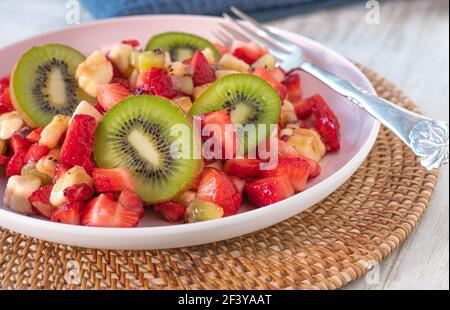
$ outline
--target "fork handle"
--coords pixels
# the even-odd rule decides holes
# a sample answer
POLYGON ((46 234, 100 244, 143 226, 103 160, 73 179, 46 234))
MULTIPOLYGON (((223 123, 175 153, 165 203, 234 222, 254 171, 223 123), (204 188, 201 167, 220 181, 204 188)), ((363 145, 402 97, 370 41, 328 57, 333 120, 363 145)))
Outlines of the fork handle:
POLYGON ((444 121, 437 121, 421 115, 412 112, 398 106, 389 101, 379 97, 372 93, 348 81, 320 68, 313 64, 305 61, 299 68, 315 77, 359 107, 365 110, 396 134, 404 143, 410 147, 415 154, 421 158, 422 165, 429 170, 441 167, 449 162, 449 123, 444 121))

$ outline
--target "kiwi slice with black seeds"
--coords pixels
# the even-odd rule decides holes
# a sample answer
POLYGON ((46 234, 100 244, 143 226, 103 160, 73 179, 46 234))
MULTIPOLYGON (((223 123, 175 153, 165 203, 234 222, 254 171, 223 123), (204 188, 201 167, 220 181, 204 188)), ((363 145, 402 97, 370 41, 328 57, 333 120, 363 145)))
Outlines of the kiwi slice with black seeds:
POLYGON ((121 101, 108 112, 100 123, 97 129, 94 147, 94 155, 96 163, 99 167, 107 168, 128 167, 137 185, 136 191, 146 203, 151 204, 170 200, 188 188, 198 173, 198 168, 201 163, 194 154, 197 146, 193 132, 192 119, 173 103, 160 97, 152 96, 134 96, 121 101), (185 134, 181 135, 173 134, 174 126, 180 126, 185 134), (171 150, 175 145, 183 156, 175 156, 171 150))
POLYGON ((94 104, 96 100, 80 89, 75 78, 75 73, 79 64, 85 60, 85 56, 78 51, 70 47, 57 44, 50 44, 32 48, 21 57, 14 70, 11 80, 11 95, 14 106, 30 127, 42 127, 48 124, 52 120, 53 116, 58 114, 67 115, 71 115, 81 100, 85 100, 94 104))
POLYGON ((150 39, 146 47, 146 50, 162 49, 169 53, 172 61, 183 61, 192 58, 193 54, 198 50, 203 50, 209 47, 213 52, 214 56, 216 60, 219 60, 220 54, 213 44, 207 40, 201 37, 194 35, 186 33, 178 32, 167 32, 155 36, 150 39))
POLYGON ((197 116, 207 112, 218 111, 228 109, 234 124, 240 124, 244 126, 237 126, 237 132, 241 148, 240 149, 246 153, 252 150, 269 136, 271 132, 271 125, 277 124, 279 119, 281 108, 281 101, 280 97, 273 87, 264 80, 259 77, 248 74, 233 74, 222 78, 211 85, 194 103, 190 111, 191 116, 197 116), (258 125, 265 125, 265 134, 258 131, 258 125), (256 130, 239 131, 242 127, 248 129, 255 128, 256 130), (254 134, 255 138, 250 139, 249 132, 254 134), (254 126, 244 127, 249 124, 254 126))

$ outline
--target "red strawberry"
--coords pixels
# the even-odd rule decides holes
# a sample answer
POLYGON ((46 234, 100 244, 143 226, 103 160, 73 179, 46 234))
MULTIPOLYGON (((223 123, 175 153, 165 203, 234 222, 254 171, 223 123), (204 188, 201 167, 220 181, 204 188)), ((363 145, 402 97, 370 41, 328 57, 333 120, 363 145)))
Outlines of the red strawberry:
POLYGON ((260 170, 260 177, 263 178, 277 176, 284 177, 288 179, 296 192, 300 192, 304 190, 309 176, 310 165, 308 160, 300 158, 279 158, 278 162, 277 167, 271 170, 260 170))
POLYGON ((138 195, 131 191, 127 190, 123 190, 119 196, 118 201, 121 205, 127 209, 132 210, 138 213, 141 219, 144 215, 144 206, 142 201, 138 195))
POLYGON ((0 103, 10 111, 13 111, 14 109, 10 95, 10 91, 9 86, 2 91, 2 92, 0 96, 0 103))
POLYGON ((336 122, 335 122, 330 118, 328 116, 324 116, 319 119, 317 119, 315 124, 315 128, 318 132, 322 138, 326 146, 327 151, 338 151, 340 148, 340 132, 336 122))
POLYGON ((277 81, 281 83, 285 78, 286 77, 286 73, 285 72, 282 68, 278 67, 271 71, 272 75, 275 79, 277 81))
POLYGON ((113 84, 99 85, 97 89, 97 97, 100 104, 105 111, 108 111, 114 106, 121 101, 129 96, 129 90, 117 82, 113 84))
POLYGON ((258 176, 261 161, 257 159, 231 159, 227 160, 224 166, 224 172, 229 175, 238 177, 245 180, 252 179, 258 176))
POLYGON ((232 47, 232 54, 236 57, 251 65, 255 62, 263 55, 262 51, 259 46, 252 42, 251 43, 247 43, 236 41, 234 41, 232 47))
POLYGON ((214 82, 215 80, 215 73, 209 64, 202 52, 196 51, 194 55, 190 64, 194 86, 198 86, 214 82))
POLYGON ((31 161, 34 162, 38 162, 42 157, 46 156, 49 152, 49 150, 47 146, 39 145, 39 143, 33 143, 29 148, 26 154, 24 159, 25 163, 27 163, 31 161))
POLYGON ((110 192, 106 192, 108 193, 103 193, 106 197, 113 201, 118 201, 118 198, 116 193, 110 192))
POLYGON ((154 208, 156 212, 160 212, 167 221, 172 223, 177 221, 184 217, 187 208, 185 205, 178 203, 170 201, 168 202, 161 203, 155 205, 154 208))
POLYGON ((54 180, 55 183, 57 180, 69 170, 71 169, 71 166, 60 162, 56 165, 54 180))
POLYGON ((93 173, 94 186, 97 192, 119 192, 125 190, 134 190, 136 184, 131 174, 127 168, 122 168, 108 169, 96 168, 93 173))
POLYGON ((75 225, 81 225, 81 215, 85 206, 85 202, 76 201, 78 202, 67 203, 61 206, 54 210, 51 216, 51 221, 61 223, 75 225))
POLYGON ((98 112, 102 114, 102 115, 106 113, 105 109, 103 108, 99 102, 97 102, 94 107, 98 112))
POLYGON ((29 141, 21 135, 17 133, 15 133, 10 139, 9 144, 9 148, 12 152, 12 154, 16 154, 19 152, 24 152, 26 153, 31 145, 31 142, 29 141))
POLYGON ((307 99, 302 99, 295 102, 294 101, 294 106, 296 114, 299 119, 305 119, 310 117, 313 113, 312 108, 311 101, 307 99))
POLYGON ((312 178, 317 176, 320 174, 321 170, 320 164, 314 160, 305 157, 299 154, 293 146, 279 139, 278 144, 278 155, 280 159, 283 158, 300 158, 309 162, 310 168, 310 173, 309 177, 312 178))
POLYGON ((80 183, 82 184, 76 184, 72 186, 68 187, 64 189, 63 193, 69 203, 75 202, 84 201, 91 197, 93 194, 93 189, 88 185, 84 183, 80 183))
POLYGON ((246 181, 240 178, 233 176, 231 176, 231 178, 234 184, 238 190, 242 193, 243 193, 245 187, 246 181))
POLYGON ((242 200, 242 194, 236 187, 231 178, 221 171, 211 168, 206 168, 202 174, 202 175, 197 195, 198 200, 199 199, 210 201, 219 205, 224 209, 224 216, 233 215, 237 213, 240 207, 242 200))
POLYGON ((10 76, 6 76, 0 79, 0 93, 2 93, 6 88, 10 86, 10 76))
POLYGON ((28 199, 31 205, 34 212, 40 216, 42 216, 46 218, 51 218, 52 212, 54 208, 50 203, 49 201, 51 192, 53 187, 53 185, 48 185, 43 187, 42 187, 33 193, 28 199))
POLYGON ((260 207, 266 206, 280 201, 290 197, 294 194, 294 190, 291 184, 287 178, 279 176, 275 177, 270 177, 262 179, 252 181, 246 184, 245 189, 247 195, 249 199, 255 206, 260 207))
POLYGON ((11 158, 6 168, 6 175, 9 177, 17 175, 21 175, 21 171, 23 167, 26 163, 25 161, 26 151, 24 150, 20 150, 14 154, 11 158))
POLYGON ((305 157, 305 159, 309 161, 310 167, 310 173, 309 177, 312 178, 316 177, 317 176, 321 173, 321 168, 320 164, 316 161, 305 157))
POLYGON ((265 80, 278 92, 282 99, 284 99, 285 98, 287 94, 287 90, 286 86, 285 86, 275 79, 271 72, 266 69, 262 67, 259 67, 252 73, 264 79, 265 80))
POLYGON ((106 195, 103 194, 91 200, 84 209, 81 216, 81 224, 85 226, 104 227, 116 227, 125 228, 137 226, 140 216, 138 212, 123 207, 119 202, 111 200, 106 195))
POLYGON ((92 116, 80 114, 81 115, 75 115, 72 120, 66 135, 66 138, 62 146, 60 160, 64 163, 73 166, 81 166, 87 171, 92 170, 92 154, 96 128, 96 121, 92 116))
MULTIPOLYGON (((209 133, 209 137, 205 137, 214 139, 215 143, 216 144, 221 146, 220 157, 215 159, 226 159, 233 158, 237 152, 239 147, 236 134, 231 117, 226 109, 218 112, 211 112, 203 114, 201 124, 203 129, 209 133), (208 125, 208 127, 204 127, 208 125)), ((218 151, 212 149, 210 150, 215 154, 219 155, 218 151)))
POLYGON ((130 83, 127 79, 116 77, 114 77, 111 82, 111 84, 116 84, 116 83, 121 85, 125 88, 129 90, 130 88, 130 83))
POLYGON ((302 95, 302 91, 300 77, 298 74, 289 74, 282 82, 282 84, 286 86, 288 95, 288 99, 291 101, 296 101, 300 99, 302 95))
POLYGON ((142 78, 144 85, 148 90, 151 94, 164 97, 170 99, 172 99, 178 95, 178 92, 173 88, 172 81, 170 77, 166 72, 158 68, 154 68, 142 74, 142 78))
POLYGON ((127 40, 123 40, 122 43, 123 44, 129 45, 133 47, 139 47, 140 45, 139 41, 134 39, 131 39, 127 40))
POLYGON ((3 155, 0 155, 0 167, 3 166, 7 166, 11 158, 11 157, 3 155))
POLYGON ((42 131, 45 128, 41 127, 30 132, 26 137, 31 143, 38 143, 40 139, 42 131))

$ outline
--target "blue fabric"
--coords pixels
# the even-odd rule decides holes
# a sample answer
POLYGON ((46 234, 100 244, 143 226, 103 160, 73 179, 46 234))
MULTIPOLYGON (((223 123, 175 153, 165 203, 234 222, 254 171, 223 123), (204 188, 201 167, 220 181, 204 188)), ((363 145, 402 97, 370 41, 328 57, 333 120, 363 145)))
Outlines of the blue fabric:
POLYGON ((312 10, 328 8, 340 4, 344 4, 357 1, 359 0, 82 0, 83 5, 93 13, 96 18, 105 18, 119 16, 150 14, 191 14, 214 15, 220 15, 224 12, 228 12, 230 6, 235 6, 239 8, 260 20, 265 21, 308 12, 312 10))

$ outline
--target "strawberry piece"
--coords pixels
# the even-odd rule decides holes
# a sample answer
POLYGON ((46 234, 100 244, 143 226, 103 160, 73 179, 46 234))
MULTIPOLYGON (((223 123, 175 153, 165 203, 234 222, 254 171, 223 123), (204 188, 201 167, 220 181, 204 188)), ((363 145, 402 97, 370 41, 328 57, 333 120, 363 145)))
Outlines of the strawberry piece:
POLYGON ((10 76, 6 76, 0 79, 0 93, 1 93, 7 88, 10 86, 10 76))
POLYGON ((126 79, 119 77, 114 77, 111 82, 111 84, 116 84, 116 83, 121 85, 128 90, 130 89, 130 82, 126 79))
POLYGON ((61 223, 73 225, 81 225, 81 215, 85 206, 85 202, 76 201, 78 202, 67 203, 60 207, 54 210, 51 216, 51 221, 61 223))
POLYGON ((310 165, 310 171, 309 178, 313 178, 317 176, 321 173, 321 167, 319 163, 317 161, 304 157, 304 159, 308 160, 310 165))
POLYGON ((290 182, 296 192, 300 192, 304 190, 306 186, 309 176, 310 165, 308 160, 299 157, 297 158, 279 158, 278 162, 277 167, 271 170, 260 170, 260 177, 262 178, 278 176, 287 178, 290 182))
POLYGON ((87 115, 79 114, 81 115, 75 115, 72 120, 66 135, 66 138, 62 146, 60 160, 64 163, 73 166, 81 166, 87 171, 92 169, 92 154, 96 128, 96 121, 94 117, 87 115))
POLYGON ((117 82, 113 84, 99 85, 97 89, 97 96, 99 103, 105 111, 108 111, 114 106, 121 101, 129 96, 129 90, 117 82))
POLYGON ((10 111, 13 111, 14 109, 10 95, 10 91, 9 87, 6 87, 2 92, 0 96, 0 104, 1 102, 3 106, 10 111))
POLYGON ((41 137, 41 134, 44 128, 42 127, 40 127, 30 132, 26 137, 31 143, 38 143, 41 137))
POLYGON ((30 161, 34 162, 38 162, 41 158, 45 156, 49 153, 49 149, 47 146, 39 145, 39 143, 33 143, 29 148, 26 154, 24 159, 25 163, 29 163, 30 161))
POLYGON ((212 202, 222 207, 224 212, 224 216, 235 215, 238 211, 242 201, 242 193, 238 190, 233 182, 233 180, 224 173, 218 170, 211 168, 206 168, 202 174, 202 176, 196 198, 212 202))
POLYGON ((302 91, 300 77, 298 74, 290 74, 286 76, 286 77, 282 82, 282 84, 286 86, 288 95, 288 99, 291 101, 296 101, 301 99, 302 95, 302 91))
POLYGON ((219 43, 214 43, 214 45, 221 55, 222 55, 226 54, 230 52, 229 48, 219 43))
POLYGON ((192 59, 190 64, 192 75, 193 82, 195 87, 214 82, 215 80, 215 73, 209 64, 202 52, 196 51, 192 59))
POLYGON ((128 190, 133 191, 136 186, 136 184, 131 174, 127 168, 122 168, 108 169, 96 168, 93 173, 94 186, 97 192, 119 192, 124 190, 128 190))
POLYGON ((106 196, 111 200, 114 201, 118 201, 118 198, 116 193, 108 192, 106 193, 102 193, 106 196))
POLYGON ((287 92, 287 88, 274 77, 271 72, 266 69, 262 67, 258 67, 253 73, 255 75, 260 77, 268 82, 279 94, 282 99, 286 98, 287 92))
POLYGON ((301 119, 305 119, 310 117, 313 113, 311 101, 307 99, 302 99, 295 102, 294 103, 295 112, 298 118, 301 119))
POLYGON ((50 219, 54 208, 50 203, 49 201, 51 192, 53 187, 53 185, 48 185, 42 187, 33 193, 28 199, 31 205, 33 210, 37 215, 50 219))
POLYGON ((294 190, 291 184, 288 179, 282 176, 275 177, 270 177, 252 181, 246 184, 245 189, 248 198, 255 206, 260 207, 266 206, 280 201, 290 197, 294 194, 294 190))
POLYGON ((11 157, 3 155, 0 155, 0 166, 7 166, 11 158, 11 157))
POLYGON ((85 226, 104 227, 116 227, 125 228, 137 226, 140 216, 138 212, 123 207, 119 202, 109 199, 107 195, 101 194, 101 195, 91 200, 84 209, 81 216, 81 224, 85 226))
POLYGON ((22 152, 26 153, 31 145, 31 142, 29 141, 21 135, 17 133, 15 133, 10 139, 9 144, 9 148, 12 152, 12 154, 18 154, 16 153, 22 152))
POLYGON ((216 112, 211 112, 203 114, 201 120, 202 130, 208 131, 210 135, 208 138, 213 139, 215 143, 213 146, 217 145, 221 146, 220 155, 217 150, 213 149, 209 150, 216 154, 216 159, 226 159, 233 158, 238 151, 239 147, 237 137, 231 117, 227 110, 224 110, 216 112))
POLYGON ((152 69, 142 74, 142 80, 147 90, 146 91, 154 95, 161 96, 170 99, 172 99, 178 95, 178 92, 173 88, 172 81, 170 77, 166 72, 159 68, 152 68, 152 69))
POLYGON ((233 176, 231 176, 231 178, 234 184, 238 190, 242 193, 243 193, 245 187, 246 181, 240 178, 233 176))
POLYGON ((57 163, 55 171, 54 182, 57 180, 69 170, 71 169, 71 166, 60 162, 58 163, 57 163))
POLYGON ((106 113, 106 110, 103 108, 99 102, 97 102, 94 106, 94 107, 97 111, 103 115, 106 113))
POLYGON ((282 68, 278 67, 271 71, 272 75, 275 79, 276 80, 281 83, 286 77, 286 73, 282 68))
POLYGON ((264 52, 258 45, 252 42, 251 43, 247 43, 238 41, 234 41, 231 48, 232 52, 233 55, 238 58, 250 65, 257 61, 262 55, 263 57, 264 52))
POLYGON ((64 189, 63 193, 69 203, 84 201, 90 198, 93 194, 93 190, 89 185, 85 183, 80 183, 82 184, 76 184, 71 186, 64 189))
POLYGON ((327 151, 331 152, 334 151, 338 151, 340 148, 340 135, 339 128, 334 121, 327 116, 325 116, 316 120, 315 128, 322 138, 326 146, 327 151))
POLYGON ((139 47, 140 45, 139 41, 134 39, 130 39, 128 40, 124 40, 120 43, 124 44, 129 45, 133 47, 139 47))
POLYGON ((258 175, 261 161, 257 159, 231 159, 227 160, 224 166, 224 172, 229 175, 238 177, 245 180, 256 178, 258 175))
POLYGON ((21 171, 23 167, 26 163, 25 161, 26 151, 22 150, 20 150, 14 154, 9 161, 6 168, 6 175, 9 177, 17 175, 21 175, 21 171))
POLYGON ((155 211, 161 213, 166 220, 171 223, 177 222, 179 220, 183 218, 186 212, 187 207, 185 205, 171 201, 167 202, 166 202, 154 205, 154 207, 155 211))
POLYGON ((140 220, 144 215, 144 206, 142 201, 138 195, 131 191, 127 190, 123 190, 119 196, 118 201, 121 205, 127 209, 132 210, 138 213, 140 220))

